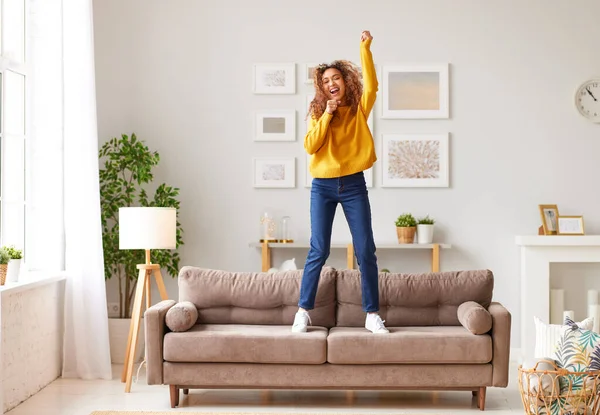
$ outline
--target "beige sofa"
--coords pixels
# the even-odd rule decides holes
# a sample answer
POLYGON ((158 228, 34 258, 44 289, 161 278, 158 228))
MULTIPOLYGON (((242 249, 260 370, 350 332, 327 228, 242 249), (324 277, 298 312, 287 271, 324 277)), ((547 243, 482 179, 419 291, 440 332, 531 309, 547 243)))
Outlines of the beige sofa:
POLYGON ((297 307, 302 270, 274 273, 239 273, 184 267, 178 277, 179 301, 164 300, 145 311, 147 384, 170 384, 171 407, 178 406, 180 388, 185 394, 190 389, 311 389, 352 390, 472 390, 480 409, 484 410, 486 387, 507 387, 508 381, 511 324, 511 315, 500 303, 492 302, 493 274, 487 270, 413 274, 380 273, 380 312, 390 334, 373 334, 364 328, 365 315, 361 306, 360 272, 352 270, 322 269, 315 309, 310 312, 312 323, 307 333, 291 333, 291 327, 297 307), (192 327, 171 331, 167 325, 167 316, 173 316, 189 301, 195 305, 192 327))

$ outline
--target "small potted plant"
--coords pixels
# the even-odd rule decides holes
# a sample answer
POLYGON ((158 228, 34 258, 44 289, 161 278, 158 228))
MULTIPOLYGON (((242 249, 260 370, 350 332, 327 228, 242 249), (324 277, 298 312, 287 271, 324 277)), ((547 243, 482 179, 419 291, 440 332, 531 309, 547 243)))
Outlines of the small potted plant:
POLYGON ((5 284, 8 265, 9 262, 11 258, 9 252, 5 249, 7 248, 2 247, 1 249, 0 247, 0 285, 4 285, 5 284))
POLYGON ((17 249, 13 246, 8 246, 3 248, 9 253, 11 259, 8 264, 6 280, 9 282, 17 282, 19 276, 22 259, 22 250, 17 249))
POLYGON ((395 223, 397 231, 398 241, 400 244, 407 243, 414 243, 414 237, 415 235, 417 222, 413 215, 409 213, 404 213, 397 218, 395 223))
POLYGON ((418 219, 417 224, 417 243, 422 244, 429 244, 433 242, 433 236, 434 226, 435 220, 428 215, 418 219))

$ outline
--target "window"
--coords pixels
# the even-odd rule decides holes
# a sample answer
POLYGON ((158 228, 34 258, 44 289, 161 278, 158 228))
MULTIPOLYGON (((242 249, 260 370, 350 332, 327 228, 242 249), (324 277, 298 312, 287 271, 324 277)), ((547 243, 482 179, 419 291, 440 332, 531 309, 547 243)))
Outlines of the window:
POLYGON ((28 75, 26 45, 26 0, 5 0, 0 3, 0 90, 0 245, 13 245, 22 250, 25 244, 26 170, 26 154, 28 130, 26 126, 29 117, 27 107, 28 75))

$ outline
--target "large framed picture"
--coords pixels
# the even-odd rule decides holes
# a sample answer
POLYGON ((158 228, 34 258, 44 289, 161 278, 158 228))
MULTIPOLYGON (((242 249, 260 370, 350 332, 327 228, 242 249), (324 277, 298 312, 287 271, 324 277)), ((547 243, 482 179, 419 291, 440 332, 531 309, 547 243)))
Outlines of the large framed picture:
POLYGON ((254 188, 295 188, 295 157, 257 157, 253 159, 254 167, 254 188))
POLYGON ((381 182, 382 187, 449 187, 449 133, 430 134, 415 133, 413 134, 382 134, 382 143, 381 182))
POLYGON ((255 117, 255 130, 254 141, 296 141, 296 110, 272 110, 270 111, 257 111, 255 117))
POLYGON ((296 90, 296 76, 295 63, 265 63, 263 64, 254 64, 253 71, 253 90, 255 94, 295 94, 296 90))
POLYGON ((383 98, 382 107, 382 118, 387 119, 438 119, 449 118, 449 64, 383 65, 382 94, 383 98))

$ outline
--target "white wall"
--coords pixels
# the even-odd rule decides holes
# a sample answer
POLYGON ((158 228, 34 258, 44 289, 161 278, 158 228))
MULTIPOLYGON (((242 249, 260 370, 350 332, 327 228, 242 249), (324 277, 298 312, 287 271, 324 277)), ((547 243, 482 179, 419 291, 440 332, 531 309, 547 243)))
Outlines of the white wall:
MULTIPOLYGON (((276 207, 293 218, 299 240, 309 239, 309 189, 304 187, 303 110, 309 87, 298 81, 296 96, 261 96, 252 94, 252 64, 262 62, 296 62, 299 74, 303 63, 347 58, 359 62, 359 34, 366 28, 374 35, 372 50, 376 64, 415 62, 448 62, 451 66, 451 118, 447 120, 381 120, 381 98, 376 106, 375 133, 378 144, 382 133, 443 131, 451 134, 451 187, 442 189, 380 188, 380 171, 375 171, 375 187, 370 190, 375 238, 378 243, 396 242, 394 220, 400 213, 429 214, 437 219, 436 240, 454 245, 442 254, 442 270, 490 268, 496 276, 495 299, 504 303, 513 314, 513 347, 519 347, 519 254, 514 235, 535 234, 540 223, 538 203, 557 203, 561 214, 584 215, 587 233, 599 233, 600 198, 595 180, 600 175, 600 125, 591 124, 578 115, 573 105, 575 88, 586 79, 600 75, 600 56, 598 52, 600 1, 559 2, 510 0, 348 1, 344 2, 259 0, 180 1, 134 0, 99 0, 94 2, 99 132, 102 141, 133 131, 162 155, 156 179, 181 188, 181 221, 185 230, 185 246, 181 248, 182 264, 233 270, 260 270, 260 253, 247 245, 258 238, 258 218, 264 206, 276 207), (257 143, 252 141, 253 110, 294 107, 298 112, 298 141, 291 143, 257 143), (297 156, 297 189, 259 190, 252 188, 252 156, 297 156)), ((428 271, 430 258, 426 253, 379 251, 380 266, 396 271, 428 271)), ((336 219, 333 240, 341 242, 350 238, 342 215, 336 219)), ((344 267, 345 252, 334 250, 329 264, 344 267)), ((302 267, 306 251, 289 252, 302 267)), ((168 280, 170 295, 177 294, 176 281, 168 280)), ((599 273, 599 269, 590 265, 583 274, 599 273)), ((275 266, 285 258, 279 251, 274 257, 275 266)))

